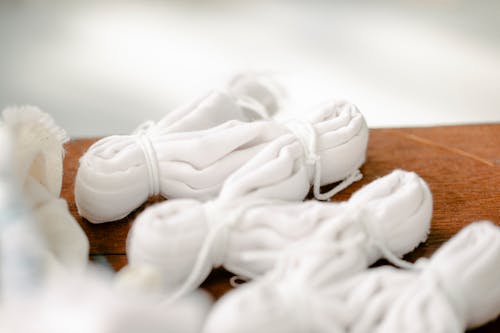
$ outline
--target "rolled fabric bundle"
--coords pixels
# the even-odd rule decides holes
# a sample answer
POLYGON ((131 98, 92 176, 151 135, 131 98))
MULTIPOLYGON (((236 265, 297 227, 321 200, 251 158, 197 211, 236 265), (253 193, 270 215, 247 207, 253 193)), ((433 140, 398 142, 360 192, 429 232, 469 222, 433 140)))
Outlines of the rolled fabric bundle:
POLYGON ((199 333, 212 302, 206 294, 200 291, 191 294, 171 305, 162 304, 158 296, 133 294, 120 294, 115 291, 109 277, 95 272, 91 272, 69 278, 62 277, 52 281, 38 292, 27 297, 0 303, 0 332, 34 333, 47 333, 79 332, 84 333, 136 333, 140 332, 155 333, 175 332, 180 333, 199 333))
POLYGON ((64 130, 57 126, 52 118, 47 114, 35 107, 25 106, 27 107, 13 107, 5 109, 2 114, 2 122, 9 131, 12 141, 12 156, 15 172, 28 206, 31 210, 38 223, 38 228, 49 250, 47 255, 53 256, 52 260, 66 269, 75 270, 83 270, 88 262, 89 243, 85 234, 79 225, 69 212, 66 201, 59 197, 62 186, 64 150, 63 146, 69 139, 64 130))
POLYGON ((127 271, 137 272, 142 267, 154 267, 160 271, 164 281, 164 288, 173 295, 181 295, 199 286, 214 267, 222 266, 233 273, 249 278, 255 278, 272 269, 275 263, 283 254, 311 238, 324 240, 325 248, 334 252, 348 243, 353 248, 347 251, 351 264, 366 267, 382 256, 392 260, 410 251, 425 239, 429 230, 432 211, 432 198, 428 185, 415 173, 396 170, 390 174, 375 181, 357 191, 349 201, 341 203, 326 203, 313 201, 294 203, 244 198, 228 201, 214 201, 203 203, 193 200, 170 200, 150 207, 138 216, 129 234, 127 249, 129 264, 127 271))
POLYGON ((340 270, 336 268, 342 261, 327 261, 322 253, 312 256, 307 252, 289 257, 261 280, 249 283, 225 295, 216 305, 208 318, 203 333, 282 332, 349 332, 353 333, 376 332, 464 332, 466 328, 478 327, 496 318, 500 313, 500 267, 500 228, 489 222, 478 222, 467 226, 439 249, 430 260, 418 260, 414 270, 402 270, 387 266, 371 269, 351 276, 339 275, 340 270))
MULTIPOLYGON (((195 131, 185 127, 181 130, 176 123, 166 126, 163 121, 136 134, 127 136, 113 136, 100 140, 91 147, 81 159, 75 185, 75 197, 80 215, 95 223, 99 223, 117 220, 126 216, 150 197, 158 194, 170 198, 192 198, 200 200, 207 200, 215 198, 228 177, 248 162, 248 166, 240 170, 225 187, 229 187, 224 196, 248 196, 294 200, 303 200, 312 184, 318 193, 321 185, 342 180, 343 182, 323 197, 329 197, 360 178, 359 167, 364 163, 368 138, 368 129, 363 117, 354 105, 344 102, 335 102, 319 109, 314 115, 311 122, 296 123, 286 126, 271 120, 248 122, 232 120, 210 129, 195 131)), ((211 107, 212 112, 216 112, 219 107, 211 107)))
MULTIPOLYGON (((205 186, 198 180, 191 183, 184 180, 186 172, 196 179, 204 178, 203 169, 209 168, 211 163, 205 165, 194 157, 192 162, 175 151, 181 152, 192 149, 192 145, 198 145, 195 154, 203 155, 208 154, 202 150, 205 140, 214 141, 213 134, 202 130, 212 129, 234 120, 245 122, 268 119, 276 113, 280 103, 275 82, 268 77, 250 73, 236 75, 223 90, 215 90, 196 100, 169 113, 157 123, 150 121, 140 125, 132 135, 116 135, 104 138, 93 144, 81 159, 75 183, 75 199, 80 215, 92 222, 99 223, 117 220, 127 215, 145 201, 148 197, 160 194, 170 196, 182 195, 186 192, 195 196, 206 196, 205 192, 214 192, 213 185, 205 186), (162 169, 162 152, 156 149, 171 149, 162 143, 165 139, 178 140, 174 153, 163 156, 169 164, 162 169), (168 174, 173 167, 176 171, 171 178, 159 179, 164 170, 168 174), (171 138, 166 134, 193 132, 171 138), (172 190, 163 191, 162 186, 172 187, 172 190), (111 205, 116 199, 119 205, 111 205)), ((231 165, 240 163, 241 157, 234 156, 225 163, 231 165)), ((234 124, 226 124, 223 128, 230 132, 234 124)), ((224 150, 218 149, 218 154, 223 154, 224 150)), ((232 147, 228 147, 225 152, 230 152, 232 147)), ((209 143, 207 149, 214 145, 209 143)))

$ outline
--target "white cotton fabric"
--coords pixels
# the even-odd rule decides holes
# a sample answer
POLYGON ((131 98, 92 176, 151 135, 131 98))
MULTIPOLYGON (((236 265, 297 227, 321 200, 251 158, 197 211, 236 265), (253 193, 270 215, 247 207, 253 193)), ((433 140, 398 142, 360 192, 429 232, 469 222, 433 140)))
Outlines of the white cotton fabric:
POLYGON ((376 180, 356 192, 349 201, 341 203, 327 203, 312 201, 292 203, 245 198, 228 201, 220 200, 205 203, 187 199, 171 200, 152 206, 139 215, 130 231, 127 246, 129 270, 136 271, 143 267, 154 267, 161 272, 165 289, 181 294, 197 287, 206 277, 213 267, 222 266, 233 273, 249 278, 255 278, 272 269, 276 261, 289 250, 300 247, 310 238, 322 239, 325 244, 323 251, 336 251, 348 245, 352 248, 346 250, 347 261, 351 264, 365 268, 384 255, 381 251, 389 252, 398 257, 410 251, 425 239, 429 230, 432 211, 432 197, 428 186, 417 174, 396 169, 391 174, 376 180))
POLYGON ((35 107, 13 107, 3 110, 1 122, 10 133, 12 144, 12 154, 14 170, 26 200, 25 205, 29 207, 38 223, 38 228, 48 248, 47 259, 61 265, 64 269, 81 270, 86 266, 88 259, 89 244, 86 235, 69 212, 66 201, 59 197, 62 186, 64 150, 63 146, 68 140, 65 131, 58 127, 50 116, 35 107))
POLYGON ((430 260, 419 260, 414 270, 401 270, 386 266, 347 276, 341 272, 347 262, 340 257, 330 262, 321 252, 316 257, 307 252, 287 258, 263 279, 249 283, 227 294, 217 303, 209 317, 203 332, 232 333, 254 332, 293 333, 305 332, 332 333, 341 332, 360 333, 377 332, 391 333, 406 332, 453 333, 464 332, 466 328, 476 327, 496 318, 500 313, 500 233, 500 228, 489 222, 479 222, 467 226, 437 251, 430 260))
POLYGON ((184 333, 199 333, 207 313, 211 305, 210 297, 202 292, 196 292, 173 304, 169 305, 162 304, 160 297, 152 295, 126 294, 114 291, 112 282, 105 276, 96 272, 54 280, 36 293, 29 296, 7 302, 0 302, 0 332, 30 333, 124 333, 163 333, 167 332, 184 333))
POLYGON ((314 137, 297 136, 285 125, 272 120, 249 122, 236 118, 239 108, 233 97, 223 93, 215 93, 191 107, 176 111, 156 124, 150 124, 135 134, 126 136, 111 136, 98 141, 81 158, 75 184, 75 198, 79 213, 91 222, 98 223, 117 220, 126 216, 153 195, 159 194, 168 198, 192 198, 200 200, 215 199, 227 178, 240 168, 229 180, 221 197, 251 196, 291 200, 302 200, 308 192, 311 184, 323 185, 346 179, 350 180, 342 186, 359 179, 359 174, 353 175, 364 162, 368 138, 368 130, 364 118, 354 105, 346 102, 334 102, 323 106, 303 125, 314 128, 314 137), (306 141, 316 142, 313 153, 306 141), (317 163, 313 166, 309 158, 313 154, 317 163), (322 172, 316 172, 319 166, 322 172))

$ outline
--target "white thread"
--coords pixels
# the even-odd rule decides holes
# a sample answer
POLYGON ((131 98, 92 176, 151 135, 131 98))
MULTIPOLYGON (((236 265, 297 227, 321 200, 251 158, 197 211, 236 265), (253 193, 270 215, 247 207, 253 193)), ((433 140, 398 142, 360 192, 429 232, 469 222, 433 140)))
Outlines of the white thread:
POLYGON ((151 140, 149 134, 154 125, 155 122, 149 121, 142 124, 138 127, 134 133, 140 146, 145 158, 145 162, 147 170, 148 178, 149 192, 149 196, 154 196, 159 195, 161 191, 160 186, 160 181, 159 164, 155 150, 151 140))
POLYGON ((379 231, 374 225, 365 219, 365 213, 363 208, 354 206, 349 209, 348 211, 356 216, 355 220, 361 225, 366 235, 376 248, 380 250, 384 258, 392 264, 400 268, 401 268, 414 270, 418 268, 412 263, 404 260, 400 258, 390 250, 379 231))
POLYGON ((192 270, 187 278, 180 288, 169 297, 165 302, 169 304, 174 302, 196 288, 202 281, 204 272, 203 271, 207 261, 212 254, 211 267, 218 267, 223 265, 227 249, 227 243, 229 235, 229 229, 238 222, 244 213, 250 208, 259 205, 260 201, 252 201, 247 204, 243 203, 234 210, 226 215, 222 216, 223 209, 219 206, 225 204, 224 202, 214 201, 209 201, 204 203, 205 217, 208 223, 209 231, 201 247, 192 270))
POLYGON ((321 194, 321 177, 322 171, 321 158, 317 151, 317 133, 312 123, 305 121, 293 120, 285 123, 285 126, 300 142, 303 148, 305 155, 305 164, 308 165, 313 166, 313 192, 314 196, 317 200, 324 201, 328 200, 335 195, 346 188, 353 183, 362 179, 361 171, 357 170, 350 174, 341 182, 329 191, 321 194))

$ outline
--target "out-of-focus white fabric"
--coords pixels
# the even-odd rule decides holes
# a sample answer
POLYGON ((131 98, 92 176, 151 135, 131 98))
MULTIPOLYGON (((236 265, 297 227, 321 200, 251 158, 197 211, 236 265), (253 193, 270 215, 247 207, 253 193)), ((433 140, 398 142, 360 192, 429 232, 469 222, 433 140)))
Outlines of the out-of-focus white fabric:
POLYGON ((199 333, 211 304, 210 298, 203 292, 193 293, 173 304, 169 305, 162 304, 160 295, 125 293, 114 289, 112 281, 108 276, 91 271, 83 274, 54 279, 42 289, 28 297, 15 299, 7 303, 0 303, 0 332, 36 333, 136 333, 140 332, 155 333, 175 332, 180 333, 199 333))
POLYGON ((12 155, 14 171, 26 199, 25 205, 31 208, 34 217, 37 221, 39 231, 49 250, 47 255, 53 257, 47 260, 57 263, 66 269, 82 271, 88 262, 89 243, 85 234, 68 210, 66 201, 59 197, 62 186, 64 150, 63 146, 69 139, 64 130, 58 127, 50 116, 34 107, 11 107, 3 111, 1 121, 10 134, 12 143, 12 155))
POLYGON ((458 333, 482 325, 500 315, 500 270, 498 264, 500 260, 500 228, 489 222, 479 222, 467 226, 437 251, 430 260, 418 260, 414 270, 403 270, 390 267, 380 267, 346 276, 342 267, 349 264, 341 254, 337 258, 319 251, 313 255, 308 252, 296 253, 285 260, 261 280, 249 283, 225 295, 215 307, 208 319, 204 333, 276 332, 349 332, 353 333, 384 332, 394 333, 403 332, 458 333))

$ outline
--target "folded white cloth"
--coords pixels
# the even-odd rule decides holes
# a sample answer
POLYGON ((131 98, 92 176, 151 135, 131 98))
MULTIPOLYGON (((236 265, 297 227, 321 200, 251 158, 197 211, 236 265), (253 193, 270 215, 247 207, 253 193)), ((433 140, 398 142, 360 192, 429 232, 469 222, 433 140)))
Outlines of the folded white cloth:
POLYGON ((189 295, 185 298, 171 305, 162 304, 160 299, 151 294, 145 295, 120 293, 115 291, 111 281, 104 275, 93 273, 54 280, 42 289, 28 297, 12 300, 6 303, 0 303, 0 332, 32 333, 136 333, 140 332, 151 333, 163 333, 167 332, 184 333, 199 333, 211 304, 210 298, 205 293, 197 292, 189 295))
POLYGON ((420 332, 439 333, 464 332, 466 328, 477 327, 497 317, 500 313, 500 228, 488 222, 479 222, 467 226, 437 251, 430 260, 418 260, 414 270, 403 270, 387 267, 374 268, 349 277, 339 276, 340 269, 334 266, 343 266, 347 262, 340 260, 328 261, 320 252, 316 258, 306 253, 289 258, 264 278, 247 284, 229 293, 222 298, 209 316, 204 331, 208 333, 279 332, 349 332, 353 333, 376 332, 420 332))
POLYGON ((157 268, 163 277, 165 289, 181 294, 196 288, 206 277, 213 267, 222 266, 232 272, 248 278, 255 278, 269 271, 286 250, 295 247, 299 250, 308 238, 323 239, 325 244, 323 251, 334 253, 348 244, 353 248, 345 251, 352 265, 365 268, 382 256, 398 257, 410 251, 425 239, 429 230, 432 211, 432 197, 429 189, 423 180, 414 173, 396 170, 357 191, 349 201, 341 203, 326 203, 315 201, 294 203, 244 198, 228 201, 220 200, 203 203, 186 199, 171 200, 152 206, 139 215, 129 234, 127 249, 130 270, 135 273, 140 267, 157 268))
POLYGON ((82 270, 88 262, 89 243, 85 234, 68 210, 66 201, 60 198, 63 174, 64 144, 68 139, 65 131, 58 127, 50 116, 34 107, 12 107, 4 110, 0 121, 9 132, 12 140, 12 156, 15 172, 23 191, 26 201, 25 205, 30 207, 38 223, 38 227, 49 250, 48 255, 54 257, 50 259, 68 269, 82 270))
POLYGON ((93 144, 81 159, 75 183, 75 199, 80 214, 91 222, 98 223, 116 220, 124 217, 152 196, 160 194, 169 198, 193 198, 206 201, 217 196, 224 181, 247 162, 249 163, 230 179, 224 196, 254 195, 259 197, 302 200, 313 183, 317 197, 325 199, 361 177, 357 170, 364 163, 368 138, 368 130, 363 117, 354 105, 344 102, 336 102, 324 106, 314 113, 310 121, 285 125, 269 120, 246 122, 239 120, 222 121, 234 118, 238 106, 232 96, 216 92, 195 106, 174 112, 176 117, 169 115, 157 124, 151 124, 134 135, 107 137, 93 144), (342 184, 326 195, 319 194, 319 186, 345 179, 342 184))

